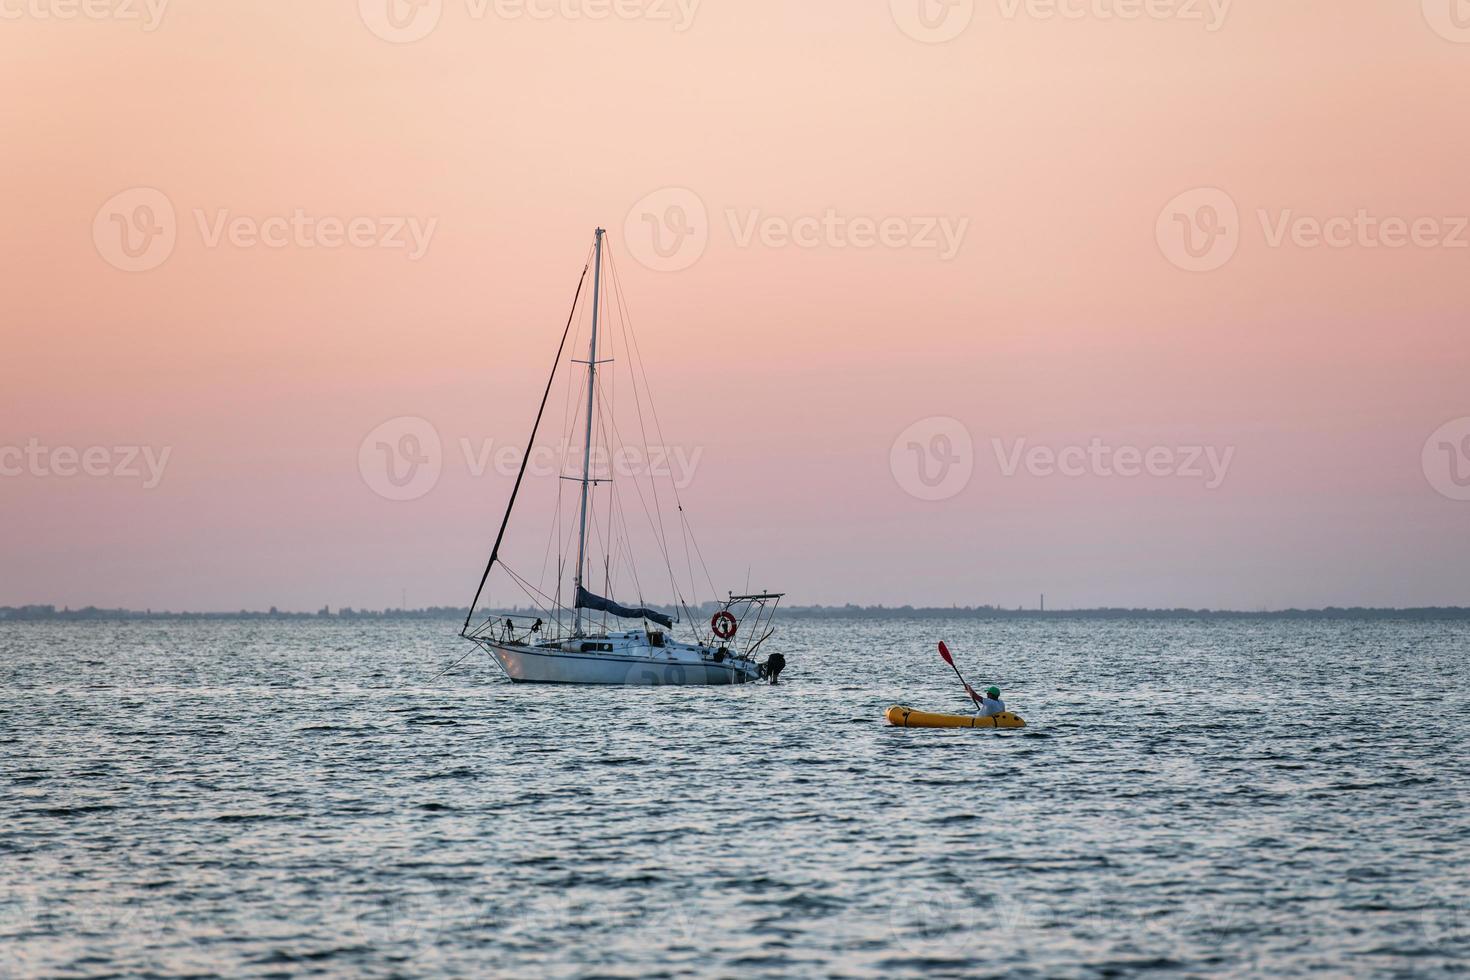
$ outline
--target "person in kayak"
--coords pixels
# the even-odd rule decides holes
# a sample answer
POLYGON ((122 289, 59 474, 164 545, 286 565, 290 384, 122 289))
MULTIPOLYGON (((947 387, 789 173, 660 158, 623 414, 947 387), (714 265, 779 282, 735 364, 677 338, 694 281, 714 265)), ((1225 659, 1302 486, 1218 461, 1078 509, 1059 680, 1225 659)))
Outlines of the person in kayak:
POLYGON ((1001 693, 998 687, 992 686, 986 689, 980 700, 981 716, 987 717, 999 714, 1006 711, 1006 705, 1000 698, 1001 693))

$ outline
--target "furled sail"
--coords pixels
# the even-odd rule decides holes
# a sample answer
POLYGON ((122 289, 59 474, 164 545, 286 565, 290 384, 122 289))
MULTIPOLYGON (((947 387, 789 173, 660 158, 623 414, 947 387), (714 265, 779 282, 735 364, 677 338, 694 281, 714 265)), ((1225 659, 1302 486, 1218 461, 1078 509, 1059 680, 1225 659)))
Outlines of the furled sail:
POLYGON ((598 596, 579 586, 576 597, 576 608, 607 612, 617 617, 635 619, 647 619, 670 629, 674 628, 671 616, 646 607, 630 607, 622 605, 610 599, 598 596))

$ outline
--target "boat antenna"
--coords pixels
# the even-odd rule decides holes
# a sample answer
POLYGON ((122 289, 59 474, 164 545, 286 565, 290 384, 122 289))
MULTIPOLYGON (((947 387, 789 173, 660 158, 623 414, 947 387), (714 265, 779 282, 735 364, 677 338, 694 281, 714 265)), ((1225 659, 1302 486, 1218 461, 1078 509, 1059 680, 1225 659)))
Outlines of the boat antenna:
POLYGON ((599 227, 595 229, 593 301, 588 361, 587 404, 587 417, 579 514, 579 538, 574 590, 574 635, 582 634, 582 598, 585 573, 585 553, 589 488, 592 481, 590 469, 592 435, 595 422, 595 391, 597 356, 597 336, 599 312, 603 238, 606 231, 599 227))
POLYGON ((496 560, 510 519, 513 507, 530 459, 537 432, 539 428, 559 364, 568 338, 587 271, 588 265, 584 264, 567 322, 527 444, 505 513, 494 543, 490 556, 470 607, 460 635, 465 636, 469 629, 470 624, 489 575, 496 560))

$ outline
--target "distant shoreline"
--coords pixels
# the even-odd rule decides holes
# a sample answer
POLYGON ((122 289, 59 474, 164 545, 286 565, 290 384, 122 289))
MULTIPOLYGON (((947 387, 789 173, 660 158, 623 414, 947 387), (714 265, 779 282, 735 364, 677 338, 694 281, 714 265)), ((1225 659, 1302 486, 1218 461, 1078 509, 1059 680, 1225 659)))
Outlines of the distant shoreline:
MULTIPOLYGON (((1220 620, 1264 619, 1285 620, 1322 619, 1375 621, 1380 620, 1470 620, 1470 607, 1336 607, 1251 611, 1242 610, 1114 608, 1063 609, 1049 610, 1000 608, 992 606, 959 607, 864 606, 782 606, 778 617, 793 619, 856 618, 879 619, 1079 620, 1113 620, 1130 619, 1163 620, 1211 619, 1220 620)), ((463 607, 368 610, 345 607, 334 610, 326 607, 313 613, 277 610, 216 612, 107 609, 88 606, 76 609, 46 605, 30 605, 17 607, 0 606, 0 623, 13 622, 259 620, 434 620, 463 621, 469 611, 463 607)), ((495 611, 479 610, 476 620, 491 616, 534 618, 545 614, 533 608, 513 608, 495 611)), ((704 615, 719 607, 711 602, 691 611, 704 615)))

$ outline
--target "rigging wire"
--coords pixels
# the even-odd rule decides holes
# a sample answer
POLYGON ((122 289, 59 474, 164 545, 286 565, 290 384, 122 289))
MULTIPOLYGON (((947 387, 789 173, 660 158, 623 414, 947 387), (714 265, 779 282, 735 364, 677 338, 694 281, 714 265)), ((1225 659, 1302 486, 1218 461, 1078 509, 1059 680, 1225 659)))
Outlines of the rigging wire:
MULTIPOLYGON (((609 526, 615 546, 620 532, 622 547, 610 567, 615 570, 620 564, 626 566, 635 588, 640 606, 646 605, 646 597, 638 571, 633 536, 622 504, 623 492, 617 479, 609 479, 609 526)), ((618 373, 615 369, 605 374, 606 394, 600 403, 604 431, 611 430, 613 437, 607 443, 609 464, 615 468, 616 461, 628 446, 616 424, 618 373)), ((616 281, 609 250, 609 278, 615 289, 609 289, 605 303, 609 306, 614 306, 616 281)), ((617 311, 605 309, 605 320, 617 313, 619 325, 626 340, 626 322, 620 307, 617 311)), ((618 333, 610 329, 607 334, 609 354, 616 351, 618 333)), ((610 571, 607 584, 610 596, 616 587, 610 571)), ((633 393, 636 403, 638 392, 634 382, 633 393)), ((623 354, 629 353, 624 345, 623 354)))
MULTIPOLYGON (((561 531, 564 502, 565 467, 567 462, 565 449, 570 446, 576 420, 571 411, 571 394, 574 387, 567 385, 568 403, 564 408, 565 415, 561 441, 554 449, 555 464, 558 478, 555 517, 547 538, 547 551, 543 561, 543 570, 539 580, 544 582, 544 575, 553 537, 556 541, 559 555, 565 544, 561 531)), ((575 390, 579 398, 584 393, 586 383, 585 378, 575 390)), ((580 334, 580 328, 573 338, 574 345, 580 334)), ((568 527, 567 534, 571 533, 568 527)))
POLYGON ((538 586, 544 584, 551 553, 553 541, 559 538, 560 517, 562 489, 561 485, 563 481, 557 479, 557 496, 555 508, 552 520, 548 522, 548 531, 546 543, 543 553, 543 559, 537 580, 538 586))
MULTIPOLYGON (((609 256, 610 277, 621 314, 619 320, 625 339, 625 350, 628 354, 631 362, 636 362, 644 382, 643 388, 646 394, 648 386, 646 373, 629 326, 630 321, 623 295, 620 277, 617 272, 614 260, 609 256)), ((682 602, 678 585, 675 579, 673 565, 669 555, 666 529, 663 520, 663 515, 656 482, 653 478, 650 467, 649 480, 650 488, 654 501, 654 512, 657 516, 657 534, 661 550, 669 573, 671 589, 676 600, 682 602)), ((635 383, 634 390, 635 409, 643 444, 646 450, 648 442, 642 409, 642 400, 638 395, 638 389, 635 383)), ((634 364, 630 363, 630 375, 636 382, 636 376, 631 372, 634 364)), ((650 410, 652 404, 650 395, 650 410)))
MULTIPOLYGON (((467 632, 487 580, 499 553, 519 489, 525 474, 530 455, 529 450, 522 460, 508 505, 485 568, 461 630, 461 636, 467 632)), ((527 441, 528 448, 534 444, 536 432, 539 428, 552 387, 568 334, 570 330, 586 275, 588 265, 584 264, 567 322, 543 395, 530 436, 527 441)))
MULTIPOLYGON (((647 399, 656 434, 666 451, 667 444, 647 377, 647 371, 627 307, 626 297, 622 289, 621 279, 617 272, 616 261, 609 250, 609 261, 614 289, 622 314, 620 321, 624 329, 625 349, 631 362, 636 364, 643 381, 642 390, 647 399)), ((693 590, 693 570, 688 551, 688 545, 692 542, 713 597, 717 600, 718 593, 714 586, 709 569, 687 517, 677 483, 671 476, 671 488, 680 516, 682 533, 686 551, 686 562, 693 590)), ((635 405, 646 445, 647 441, 642 419, 641 400, 637 397, 639 389, 634 385, 635 405)), ((665 558, 668 562, 667 548, 665 544, 665 558)), ((631 363, 629 376, 633 376, 631 363)), ((672 578, 672 562, 669 570, 672 578)))
MULTIPOLYGON (((608 511, 609 531, 609 550, 616 546, 621 532, 622 549, 617 555, 629 571, 639 598, 640 605, 645 605, 645 595, 637 569, 633 539, 624 508, 615 504, 621 500, 619 484, 616 479, 608 479, 609 505, 608 511)), ((616 424, 615 412, 602 410, 600 420, 605 433, 610 429, 616 442, 616 448, 609 442, 610 459, 615 459, 619 451, 628 446, 616 424)), ((613 581, 610 574, 608 580, 609 595, 613 594, 613 581)), ((618 563, 614 561, 612 566, 616 568, 618 563)))
MULTIPOLYGON (((638 497, 641 507, 653 533, 655 543, 664 557, 665 565, 669 569, 671 586, 674 592, 673 599, 678 600, 681 593, 672 574, 672 562, 669 556, 665 539, 660 536, 658 525, 648 506, 647 500, 644 496, 638 481, 634 480, 632 484, 638 497)), ((609 420, 613 430, 621 441, 621 436, 616 424, 616 420, 609 420)), ((654 506, 657 508, 657 499, 654 506)))
POLYGON ((501 565, 526 594, 539 611, 550 613, 546 606, 542 606, 536 599, 537 595, 548 602, 552 599, 539 589, 536 588, 502 561, 501 565))
MULTIPOLYGON (((623 311, 621 321, 624 325, 625 343, 630 352, 630 357, 637 365, 638 370, 644 381, 642 391, 648 402, 650 414, 653 420, 656 434, 666 449, 666 441, 653 397, 651 385, 648 384, 646 364, 643 359, 637 341, 636 331, 631 327, 631 315, 627 310, 626 296, 622 289, 621 279, 616 272, 615 260, 610 254, 609 263, 613 268, 613 280, 619 304, 623 311)), ((678 508, 683 513, 682 498, 676 481, 671 477, 671 490, 678 508)))

